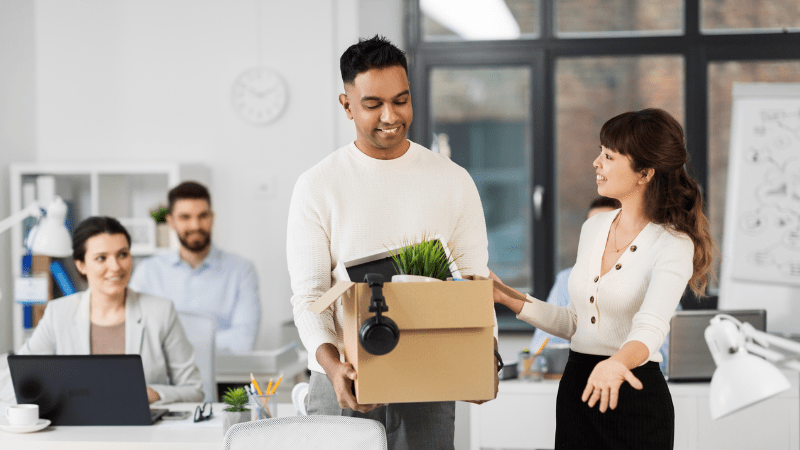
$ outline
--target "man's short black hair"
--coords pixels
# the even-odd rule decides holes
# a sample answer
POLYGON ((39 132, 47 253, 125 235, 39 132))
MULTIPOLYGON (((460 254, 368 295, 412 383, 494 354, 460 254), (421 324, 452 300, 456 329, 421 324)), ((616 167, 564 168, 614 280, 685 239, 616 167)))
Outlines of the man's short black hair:
POLYGON ((407 61, 404 52, 391 43, 388 39, 380 35, 376 35, 369 39, 359 39, 358 43, 351 46, 344 52, 340 58, 340 70, 344 84, 353 83, 357 75, 375 68, 380 69, 395 66, 401 66, 408 73, 407 61))
POLYGON ((170 214, 173 212, 175 202, 182 199, 199 199, 206 200, 211 207, 211 201, 209 192, 206 187, 201 184, 194 181, 186 181, 171 189, 168 194, 168 206, 170 214))

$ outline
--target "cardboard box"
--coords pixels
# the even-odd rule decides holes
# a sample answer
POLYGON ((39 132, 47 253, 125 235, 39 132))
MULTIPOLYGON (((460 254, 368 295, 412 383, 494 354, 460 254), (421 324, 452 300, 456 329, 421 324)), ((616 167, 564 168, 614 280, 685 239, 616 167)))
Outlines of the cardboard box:
POLYGON ((372 292, 366 284, 347 281, 338 282, 308 309, 318 315, 341 297, 344 321, 343 325, 345 357, 355 368, 358 374, 355 386, 356 400, 361 404, 470 400, 488 400, 494 398, 494 377, 496 371, 493 332, 494 318, 493 295, 493 282, 489 280, 475 281, 454 281, 423 283, 384 283, 383 292, 389 310, 383 314, 394 320, 400 331, 400 338, 396 348, 386 355, 377 356, 367 353, 358 342, 358 332, 363 322, 375 314, 368 311, 372 292))

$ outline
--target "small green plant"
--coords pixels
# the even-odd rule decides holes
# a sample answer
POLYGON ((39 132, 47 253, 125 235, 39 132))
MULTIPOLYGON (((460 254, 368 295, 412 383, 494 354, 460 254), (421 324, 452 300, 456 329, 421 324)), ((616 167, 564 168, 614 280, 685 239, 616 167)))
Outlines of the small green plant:
POLYGON ((414 244, 409 241, 402 242, 402 247, 395 251, 389 251, 393 260, 393 265, 397 273, 403 275, 416 275, 430 277, 445 280, 450 273, 450 264, 455 260, 447 256, 443 247, 441 241, 423 236, 423 241, 419 243, 414 244))
POLYGON ((249 399, 247 393, 243 387, 234 388, 230 388, 223 394, 222 401, 230 406, 223 410, 225 411, 238 412, 250 410, 246 407, 249 402, 249 399))
POLYGON ((166 217, 169 213, 169 208, 165 206, 161 206, 157 208, 150 210, 150 215, 152 216, 156 223, 166 223, 166 217))

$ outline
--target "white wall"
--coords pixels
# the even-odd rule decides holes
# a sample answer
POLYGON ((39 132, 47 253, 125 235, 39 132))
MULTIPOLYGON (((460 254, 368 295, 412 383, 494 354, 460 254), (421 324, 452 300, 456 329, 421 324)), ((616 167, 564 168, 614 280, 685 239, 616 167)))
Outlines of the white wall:
MULTIPOLYGON (((402 45, 402 1, 396 0, 303 0, 288 2, 269 0, 42 0, 31 2, 0 0, 0 181, 7 187, 8 163, 31 160, 43 162, 74 161, 175 161, 204 163, 212 168, 212 197, 216 218, 214 241, 223 248, 245 256, 256 264, 260 277, 263 314, 259 348, 277 347, 281 323, 291 319, 290 288, 285 252, 286 219, 293 186, 300 173, 355 136, 352 124, 341 111, 336 98, 342 90, 337 61, 343 50, 358 39, 361 24, 370 24, 369 34, 380 32, 402 45), (259 62, 280 72, 288 84, 290 101, 281 119, 267 126, 255 127, 238 120, 230 105, 230 89, 237 75, 259 62), (259 200, 254 194, 256 183, 265 180, 274 183, 274 197, 259 200), (379 31, 384 22, 388 31, 379 31)), ((0 350, 11 348, 8 300, 0 304, 0 350)), ((0 287, 10 286, 8 258, 0 258, 0 287)), ((9 215, 7 190, 0 190, 0 217, 9 215)), ((8 237, 0 239, 0 252, 7 255, 8 237)))
MULTIPOLYGON (((32 2, 13 0, 0 0, 0 219, 7 217, 13 212, 9 210, 10 199, 8 193, 9 186, 8 167, 11 162, 31 161, 35 159, 34 78, 34 6, 32 2)), ((4 296, 0 303, 0 354, 11 348, 12 330, 10 306, 13 298, 10 252, 10 232, 0 234, 0 292, 4 296)))
POLYGON ((367 38, 379 34, 387 38, 401 49, 406 50, 404 39, 405 34, 403 28, 405 22, 404 18, 405 10, 404 0, 359 0, 358 5, 358 16, 359 36, 367 38))
MULTIPOLYGON (((299 174, 355 136, 352 125, 341 112, 336 98, 342 89, 338 69, 338 56, 358 38, 359 0, 303 0, 292 2, 261 0, 38 0, 31 2, 0 0, 0 181, 7 187, 8 164, 21 161, 179 161, 204 163, 212 168, 212 195, 217 219, 213 238, 219 246, 249 258, 258 266, 264 310, 259 347, 277 347, 280 323, 291 319, 290 290, 285 251, 286 219, 291 191, 299 174), (230 106, 231 83, 243 70, 258 64, 260 55, 263 64, 280 72, 288 83, 290 99, 282 118, 270 125, 258 128, 239 121, 230 106), (274 181, 274 197, 258 200, 253 193, 258 181, 274 181)), ((10 349, 10 311, 8 298, 0 304, 0 350, 10 349)), ((10 287, 10 261, 0 257, 0 287, 10 287)), ((10 215, 6 188, 0 190, 0 217, 10 215)), ((0 253, 8 255, 8 233, 0 238, 0 253)))

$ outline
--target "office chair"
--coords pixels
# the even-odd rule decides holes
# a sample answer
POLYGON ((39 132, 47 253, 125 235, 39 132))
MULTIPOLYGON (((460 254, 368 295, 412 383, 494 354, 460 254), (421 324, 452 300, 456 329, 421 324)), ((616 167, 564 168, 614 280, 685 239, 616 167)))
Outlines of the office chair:
POLYGON ((216 321, 214 317, 206 313, 197 312, 179 311, 178 316, 188 339, 195 350, 195 362, 199 369, 203 383, 204 401, 217 402, 217 390, 215 378, 215 345, 216 321))
POLYGON ((387 443, 384 426, 375 420, 342 416, 333 416, 316 415, 312 416, 294 416, 260 420, 235 424, 226 433, 222 450, 251 450, 255 448, 291 450, 387 450, 387 443))
POLYGON ((292 402, 298 415, 307 415, 307 406, 306 401, 308 393, 309 388, 309 384, 305 382, 301 382, 296 384, 293 388, 291 394, 292 402))

